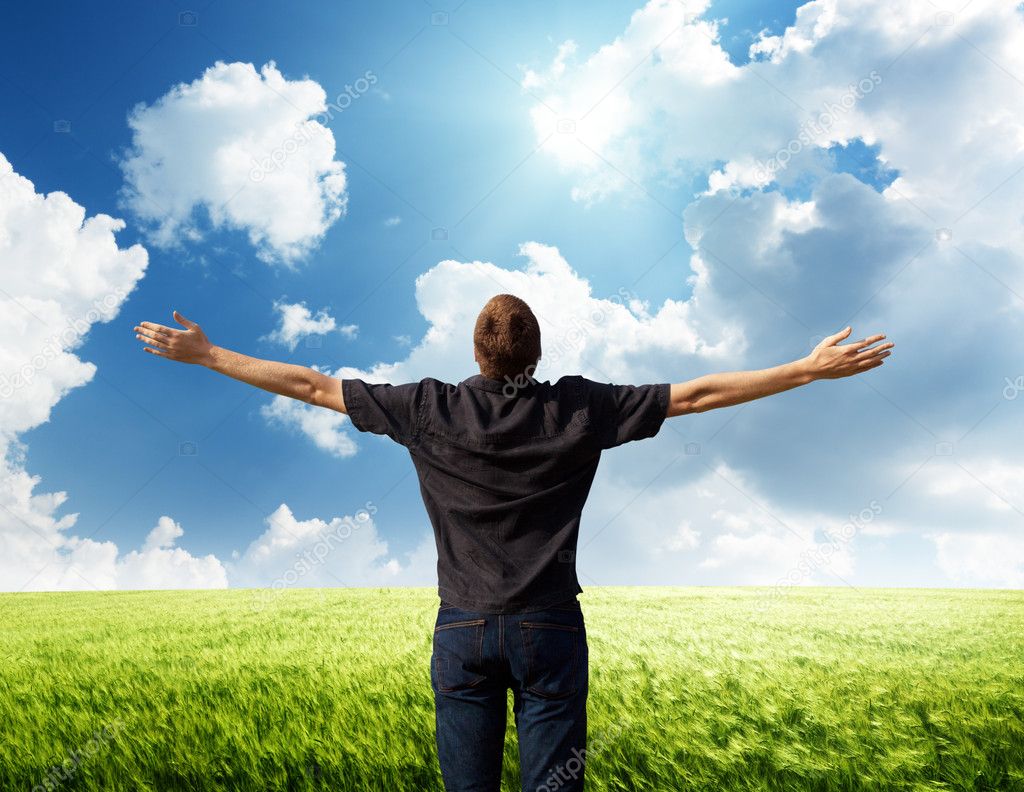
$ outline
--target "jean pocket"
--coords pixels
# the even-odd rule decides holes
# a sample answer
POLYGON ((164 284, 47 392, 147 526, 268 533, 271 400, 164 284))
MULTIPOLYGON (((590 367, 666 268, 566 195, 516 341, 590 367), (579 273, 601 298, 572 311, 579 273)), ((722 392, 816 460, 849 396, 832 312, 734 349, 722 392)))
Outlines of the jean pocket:
POLYGON ((482 654, 485 619, 475 619, 436 625, 434 632, 432 665, 436 689, 445 692, 455 691, 475 686, 485 679, 485 675, 481 673, 482 654))
POLYGON ((522 621, 520 625, 523 642, 526 665, 526 677, 523 684, 527 690, 539 696, 552 699, 568 697, 576 693, 581 681, 580 664, 581 651, 585 640, 580 627, 558 623, 522 621))

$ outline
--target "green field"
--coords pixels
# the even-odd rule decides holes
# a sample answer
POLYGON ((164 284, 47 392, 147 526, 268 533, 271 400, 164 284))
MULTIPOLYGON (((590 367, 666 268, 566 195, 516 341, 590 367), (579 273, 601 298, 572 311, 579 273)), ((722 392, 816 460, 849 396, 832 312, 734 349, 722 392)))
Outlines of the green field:
MULTIPOLYGON (((590 588, 581 597, 588 628, 591 663, 589 790, 1024 790, 1024 591, 792 589, 775 598, 756 588, 590 588)), ((3 661, 0 670, 0 789, 137 790, 440 790, 434 747, 429 661, 437 595, 426 589, 289 590, 271 596, 251 591, 2 594, 3 661)), ((510 718, 503 789, 518 790, 515 743, 510 718)))

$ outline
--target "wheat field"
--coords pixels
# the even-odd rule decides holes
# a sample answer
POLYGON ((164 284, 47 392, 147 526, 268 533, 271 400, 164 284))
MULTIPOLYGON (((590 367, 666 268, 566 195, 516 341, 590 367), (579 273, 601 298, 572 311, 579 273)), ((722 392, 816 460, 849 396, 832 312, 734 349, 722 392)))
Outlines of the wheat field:
MULTIPOLYGON (((591 658, 587 784, 589 790, 1024 790, 1024 591, 595 587, 582 594, 591 658)), ((0 673, 0 790, 441 790, 434 748, 429 662, 437 596, 429 589, 308 589, 273 592, 259 590, 1 594, 3 639, 0 673)), ((503 789, 519 790, 514 732, 510 716, 503 789)))

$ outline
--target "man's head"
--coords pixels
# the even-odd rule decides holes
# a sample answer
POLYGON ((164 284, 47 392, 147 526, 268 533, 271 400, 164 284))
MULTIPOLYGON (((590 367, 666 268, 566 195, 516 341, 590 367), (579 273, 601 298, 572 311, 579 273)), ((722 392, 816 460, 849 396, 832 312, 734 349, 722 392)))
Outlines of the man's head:
POLYGON ((474 329, 474 343, 475 357, 483 376, 493 379, 510 379, 518 381, 524 376, 531 378, 541 355, 541 339, 539 325, 532 311, 524 301, 512 294, 499 294, 490 299, 479 314, 474 329))

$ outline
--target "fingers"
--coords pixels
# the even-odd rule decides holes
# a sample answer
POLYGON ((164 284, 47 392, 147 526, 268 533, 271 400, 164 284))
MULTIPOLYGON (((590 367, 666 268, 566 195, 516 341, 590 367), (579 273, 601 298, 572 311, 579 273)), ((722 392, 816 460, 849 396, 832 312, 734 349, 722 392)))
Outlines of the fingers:
POLYGON ((853 365, 851 373, 860 373, 881 366, 886 358, 890 353, 888 350, 879 354, 856 360, 853 365))
POLYGON ((144 343, 143 351, 161 357, 170 358, 170 348, 169 344, 173 336, 181 331, 150 322, 142 322, 134 328, 136 335, 136 339, 144 343))
POLYGON ((174 319, 180 324, 188 329, 192 329, 192 328, 197 326, 196 323, 186 318, 177 311, 175 310, 173 314, 174 319))
POLYGON ((852 326, 848 326, 843 330, 830 336, 826 337, 822 343, 825 346, 831 346, 836 344, 849 336, 852 331, 852 326))
POLYGON ((171 336, 182 331, 155 323, 149 322, 141 322, 139 326, 135 327, 135 332, 149 331, 150 335, 163 336, 171 336))
POLYGON ((149 334, 153 331, 144 331, 141 333, 137 333, 135 338, 153 347, 163 350, 169 350, 168 337, 166 336, 158 336, 149 334))
POLYGON ((885 334, 877 334, 847 345, 854 348, 859 352, 864 348, 876 343, 886 338, 885 334))
POLYGON ((891 341, 890 342, 867 348, 860 351, 854 356, 854 360, 859 361, 867 361, 875 359, 888 357, 890 351, 896 344, 891 341))

